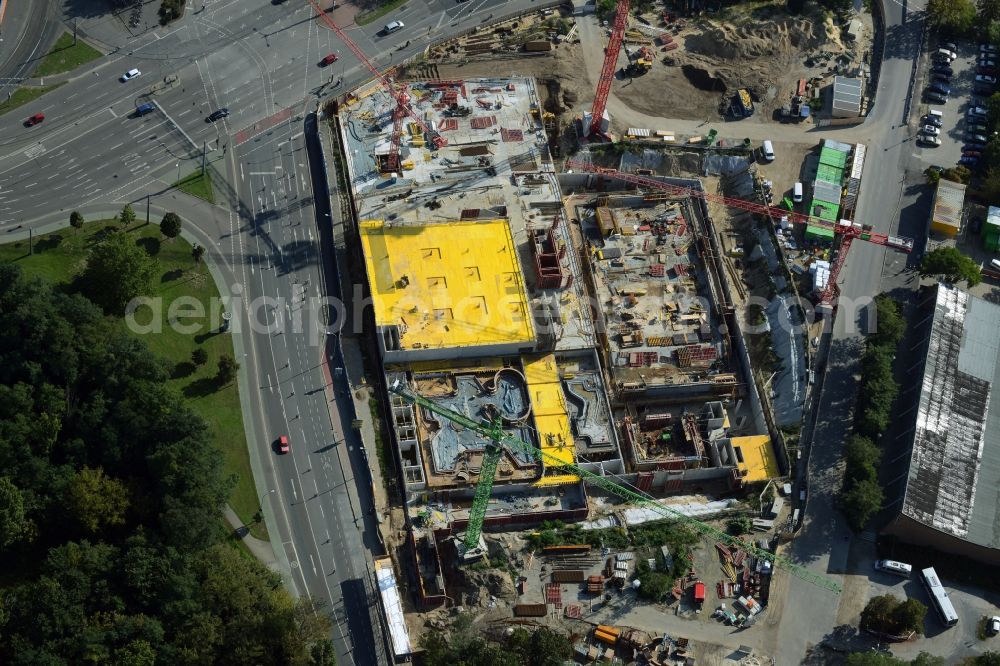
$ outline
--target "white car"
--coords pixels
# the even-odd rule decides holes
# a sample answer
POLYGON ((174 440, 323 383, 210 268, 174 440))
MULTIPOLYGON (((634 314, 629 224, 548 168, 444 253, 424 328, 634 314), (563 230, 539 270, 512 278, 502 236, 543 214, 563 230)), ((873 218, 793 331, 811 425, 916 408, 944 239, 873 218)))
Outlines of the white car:
POLYGON ((1000 631, 1000 617, 996 616, 993 616, 989 618, 987 625, 987 633, 990 635, 997 635, 1000 631))
POLYGON ((987 109, 982 107, 972 107, 967 110, 967 118, 971 120, 977 117, 986 117, 988 113, 987 109))
POLYGON ((384 26, 384 34, 388 35, 398 31, 406 27, 402 21, 392 21, 384 26))
POLYGON ((940 129, 932 125, 925 125, 921 127, 921 133, 925 135, 937 137, 940 133, 940 129))
POLYGON ((140 70, 134 68, 129 70, 121 76, 120 81, 125 82, 138 77, 141 76, 140 70))
POLYGON ((981 56, 977 62, 978 66, 983 67, 995 67, 997 64, 997 60, 993 56, 997 54, 990 54, 990 56, 981 56))
POLYGON ((978 75, 974 78, 977 83, 981 83, 996 84, 997 78, 993 76, 985 75, 978 75))
POLYGON ((937 147, 941 145, 941 139, 935 136, 931 136, 920 134, 917 140, 918 145, 933 147, 937 147))

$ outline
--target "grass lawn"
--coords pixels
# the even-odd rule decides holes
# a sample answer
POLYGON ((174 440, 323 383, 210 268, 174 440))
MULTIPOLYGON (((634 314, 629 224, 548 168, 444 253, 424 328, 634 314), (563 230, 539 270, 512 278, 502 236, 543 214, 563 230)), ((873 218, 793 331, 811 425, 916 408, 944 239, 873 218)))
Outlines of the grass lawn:
POLYGON ((65 31, 33 73, 35 77, 50 76, 70 71, 86 63, 101 57, 102 53, 81 40, 77 40, 77 44, 73 45, 73 37, 71 33, 65 31))
MULTIPOLYGON (((220 388, 214 380, 220 355, 234 353, 230 335, 213 333, 219 326, 221 308, 216 287, 206 267, 193 261, 190 244, 180 238, 166 239, 161 237, 157 222, 147 226, 140 223, 127 231, 159 261, 159 277, 154 284, 154 297, 162 297, 162 332, 145 334, 132 333, 143 340, 152 351, 168 361, 172 370, 170 384, 186 396, 191 407, 207 422, 211 439, 223 453, 227 473, 238 475, 238 481, 228 502, 245 524, 250 525, 260 506, 251 471, 236 383, 220 388), (166 323, 175 315, 168 316, 171 301, 182 296, 192 297, 200 303, 205 316, 185 318, 182 323, 198 330, 182 333, 166 323), (197 368, 190 361, 193 350, 200 346, 208 353, 208 363, 197 368)), ((90 221, 78 232, 71 228, 34 238, 34 255, 28 256, 28 241, 0 245, 0 262, 16 262, 29 274, 37 275, 53 283, 68 283, 82 270, 88 249, 95 241, 95 236, 108 226, 120 228, 116 220, 90 221)), ((146 307, 135 315, 136 322, 145 326, 153 316, 146 307)), ((255 537, 267 539, 262 522, 251 529, 255 537)), ((128 331, 125 322, 121 320, 122 329, 128 331)))
POLYGON ((20 87, 16 89, 8 100, 4 100, 0 105, 0 115, 6 113, 23 105, 31 102, 45 94, 64 84, 60 83, 49 86, 42 86, 20 87))
POLYGON ((366 25, 373 22, 379 18, 405 5, 407 0, 389 0, 380 6, 372 10, 365 12, 359 12, 355 17, 355 23, 358 25, 366 25))
POLYGON ((177 188, 184 192, 207 201, 214 204, 215 200, 211 177, 207 169, 204 173, 199 170, 190 174, 179 181, 173 183, 173 187, 177 188))

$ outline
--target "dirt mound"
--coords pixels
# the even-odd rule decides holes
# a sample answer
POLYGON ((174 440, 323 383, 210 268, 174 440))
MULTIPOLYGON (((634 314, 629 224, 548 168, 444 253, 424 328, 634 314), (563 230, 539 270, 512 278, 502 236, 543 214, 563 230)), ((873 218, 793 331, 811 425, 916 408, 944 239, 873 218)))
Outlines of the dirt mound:
POLYGON ((685 49, 689 54, 705 56, 713 59, 736 60, 761 58, 783 57, 797 50, 814 48, 826 40, 825 27, 817 31, 814 22, 806 18, 787 19, 749 23, 738 26, 723 24, 709 24, 699 33, 689 34, 685 39, 685 49))
POLYGON ((517 599, 517 592, 509 572, 498 569, 476 570, 469 568, 461 568, 456 572, 455 583, 459 590, 460 604, 467 606, 490 607, 498 601, 510 603, 517 599))

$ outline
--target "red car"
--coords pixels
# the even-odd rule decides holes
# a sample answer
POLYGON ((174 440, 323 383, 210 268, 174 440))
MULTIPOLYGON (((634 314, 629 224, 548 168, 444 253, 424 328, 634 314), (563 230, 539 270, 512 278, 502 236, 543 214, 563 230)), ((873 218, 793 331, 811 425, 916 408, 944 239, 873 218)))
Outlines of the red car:
POLYGON ((334 53, 330 53, 321 60, 320 63, 321 66, 327 66, 337 61, 339 57, 334 53))
POLYGON ((38 124, 45 120, 45 116, 43 113, 37 113, 30 117, 24 122, 25 126, 30 127, 38 124))
POLYGON ((283 435, 279 437, 278 443, 278 447, 279 453, 283 454, 287 454, 290 450, 289 440, 287 435, 283 435))
POLYGON ((967 150, 963 151, 962 155, 968 157, 973 157, 977 158, 981 157, 981 152, 974 150, 967 150))

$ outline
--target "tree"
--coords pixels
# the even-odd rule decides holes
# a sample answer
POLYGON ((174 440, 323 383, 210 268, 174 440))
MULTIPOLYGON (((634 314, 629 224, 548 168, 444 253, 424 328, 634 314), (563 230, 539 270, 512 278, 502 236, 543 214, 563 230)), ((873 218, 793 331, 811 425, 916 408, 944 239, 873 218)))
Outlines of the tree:
POLYGON ((970 287, 979 284, 982 278, 978 265, 970 258, 961 253, 956 247, 942 247, 931 251, 924 256, 921 262, 919 270, 921 276, 925 277, 932 276, 937 276, 951 283, 966 281, 970 287))
POLYGON ((737 536, 750 533, 752 530, 752 524, 751 519, 745 516, 740 516, 727 521, 726 525, 728 533, 737 536))
POLYGON ((9 546, 25 538, 30 538, 33 532, 33 526, 25 514, 24 499, 21 492, 7 476, 0 477, 0 551, 9 546))
POLYGON ((1000 93, 993 93, 986 101, 986 107, 988 114, 988 121, 990 129, 996 129, 1000 123, 1000 93))
POLYGON ((994 20, 989 22, 986 31, 987 41, 994 45, 1000 45, 1000 20, 994 20))
POLYGON ((157 262, 127 234, 111 234, 92 249, 88 258, 87 265, 81 277, 85 293, 95 302, 102 306, 107 313, 121 314, 132 299, 151 293, 152 281, 157 269, 157 262))
POLYGON ((915 632, 922 635, 925 618, 927 613, 927 606, 916 599, 911 597, 905 600, 894 609, 891 616, 891 621, 899 633, 915 632))
POLYGON ((968 168, 964 166, 959 165, 944 170, 941 174, 941 178, 953 182, 967 184, 970 182, 972 174, 968 168))
POLYGON ((231 355, 223 354, 218 361, 218 368, 217 379, 219 383, 224 385, 232 382, 240 366, 231 355))
MULTIPOLYGON (((1000 202, 1000 159, 997 160, 998 166, 989 167, 984 177, 981 192, 990 204, 994 205, 1000 202)), ((1000 158, 1000 141, 995 140, 988 143, 988 147, 992 144, 996 144, 997 148, 997 157, 1000 158)))
POLYGON ((336 666, 335 648, 331 640, 327 639, 323 639, 313 644, 310 648, 310 653, 309 666, 336 666))
POLYGON ((196 263, 200 263, 206 251, 204 247, 198 244, 194 244, 192 247, 192 256, 195 262, 196 263))
POLYGON ((980 25, 986 25, 996 21, 1000 21, 1000 0, 978 0, 978 16, 980 25))
POLYGON ((966 34, 972 27, 976 18, 976 6, 969 0, 929 0, 926 7, 929 23, 938 30, 951 34, 966 34))
POLYGON ((73 211, 70 216, 70 225, 78 232, 84 225, 84 219, 82 215, 77 211, 73 211))
POLYGON ((881 507, 885 495, 876 480, 864 479, 852 485, 842 497, 845 512, 853 528, 857 530, 862 530, 869 520, 881 507))
POLYGON ((106 476, 101 468, 92 469, 84 466, 76 475, 69 488, 70 506, 79 523, 90 533, 96 533, 106 526, 116 526, 125 524, 125 513, 129 503, 129 495, 125 487, 119 480, 106 476))
POLYGON ((868 338, 873 344, 885 344, 895 347, 902 338, 905 331, 906 323, 902 317, 897 302, 886 294, 880 294, 875 297, 876 313, 876 329, 868 338))
POLYGON ((845 662, 846 666, 907 666, 907 662, 885 653, 868 651, 848 655, 845 662))
POLYGON ((126 204, 120 213, 118 219, 123 228, 127 228, 133 224, 136 219, 136 215, 130 204, 126 204))
POLYGON ((844 456, 846 463, 845 477, 853 483, 863 480, 877 480, 877 467, 880 461, 882 453, 878 446, 870 439, 856 434, 850 437, 846 443, 844 456))
POLYGON ((193 364, 197 366, 204 365, 208 359, 208 355, 204 348, 198 347, 192 351, 191 359, 193 364))
POLYGON ((863 629, 877 631, 884 631, 888 625, 890 618, 900 602, 892 594, 885 594, 871 598, 861 613, 860 627, 863 629))
POLYGON ((180 218, 176 213, 168 212, 164 216, 160 224, 160 230, 162 234, 168 238, 174 238, 179 235, 182 223, 180 218))

